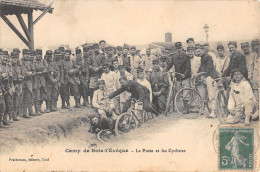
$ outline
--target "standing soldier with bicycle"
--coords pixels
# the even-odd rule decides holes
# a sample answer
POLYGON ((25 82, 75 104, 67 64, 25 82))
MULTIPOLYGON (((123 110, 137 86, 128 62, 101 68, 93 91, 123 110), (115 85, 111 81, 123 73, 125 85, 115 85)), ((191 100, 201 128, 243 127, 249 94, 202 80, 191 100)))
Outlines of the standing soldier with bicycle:
POLYGON ((246 61, 246 66, 248 74, 248 77, 249 81, 253 79, 253 72, 254 68, 253 70, 254 64, 253 66, 254 62, 254 54, 250 51, 250 47, 249 42, 245 42, 241 43, 241 48, 245 57, 246 61))
POLYGON ((152 101, 153 103, 156 107, 156 109, 158 112, 160 114, 166 110, 166 105, 167 91, 169 84, 168 78, 166 72, 161 70, 159 66, 159 59, 156 57, 152 60, 153 64, 153 69, 152 73, 148 76, 148 80, 151 84, 153 96, 152 101))

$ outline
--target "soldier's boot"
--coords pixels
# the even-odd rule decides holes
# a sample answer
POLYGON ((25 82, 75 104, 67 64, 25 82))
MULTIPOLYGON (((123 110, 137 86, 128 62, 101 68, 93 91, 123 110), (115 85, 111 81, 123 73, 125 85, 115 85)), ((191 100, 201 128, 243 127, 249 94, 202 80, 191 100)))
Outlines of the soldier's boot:
POLYGON ((22 110, 23 110, 23 118, 31 118, 27 113, 27 108, 24 107, 22 110))
POLYGON ((51 112, 56 112, 57 110, 55 107, 55 101, 57 100, 51 100, 50 109, 51 112))
POLYGON ((45 113, 42 111, 42 105, 43 101, 39 101, 38 106, 38 110, 41 114, 45 113))
POLYGON ((20 117, 23 117, 23 108, 21 107, 19 107, 19 112, 18 113, 20 117))
POLYGON ((46 108, 45 113, 50 113, 50 100, 46 100, 46 108))
POLYGON ((3 121, 3 125, 10 125, 7 120, 7 115, 9 114, 4 114, 3 121))
POLYGON ((67 103, 66 109, 70 109, 70 104, 69 100, 66 100, 66 105, 67 103))
POLYGON ((54 100, 54 108, 57 112, 58 111, 57 104, 57 100, 54 100))
POLYGON ((19 121, 18 116, 18 111, 15 111, 13 114, 13 121, 19 121))
POLYGON ((13 114, 11 112, 8 114, 9 118, 9 123, 14 123, 13 116, 13 114))
POLYGON ((87 106, 88 105, 88 101, 87 98, 83 98, 83 105, 81 106, 87 106))
POLYGON ((29 113, 29 116, 36 116, 37 114, 33 112, 32 105, 30 105, 28 109, 29 113))
POLYGON ((76 102, 75 108, 81 108, 80 101, 80 99, 76 98, 75 99, 75 104, 76 102))
POLYGON ((62 99, 62 104, 61 108, 64 109, 66 109, 65 101, 66 100, 62 99))
POLYGON ((4 127, 2 123, 4 114, 2 113, 0 113, 0 128, 4 128, 4 127))
POLYGON ((35 106, 35 110, 37 113, 37 115, 42 115, 42 114, 39 108, 39 102, 36 102, 35 106))
POLYGON ((184 114, 189 114, 190 113, 189 108, 188 101, 187 100, 183 100, 184 106, 184 110, 181 112, 184 114))

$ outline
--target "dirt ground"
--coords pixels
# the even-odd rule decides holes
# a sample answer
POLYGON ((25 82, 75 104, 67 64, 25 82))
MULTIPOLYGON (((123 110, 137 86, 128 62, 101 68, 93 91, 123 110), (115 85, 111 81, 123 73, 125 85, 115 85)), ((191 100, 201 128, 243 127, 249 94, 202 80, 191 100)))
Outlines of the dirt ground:
MULTIPOLYGON (((218 119, 206 119, 204 115, 192 120, 184 119, 176 113, 172 113, 167 116, 160 116, 154 118, 133 131, 125 135, 117 137, 107 143, 101 143, 97 140, 95 135, 88 132, 89 128, 89 123, 88 116, 95 113, 93 109, 85 108, 77 109, 73 108, 70 110, 61 110, 57 112, 46 114, 28 119, 23 119, 11 125, 8 129, 0 129, 0 171, 9 171, 11 166, 18 170, 32 171, 36 170, 78 170, 87 169, 90 171, 107 171, 116 170, 131 171, 135 170, 154 171, 163 171, 167 170, 176 171, 218 171, 218 155, 215 151, 216 144, 213 140, 214 134, 218 127, 218 119), (49 158, 49 162, 12 162, 8 158, 49 158), (99 152, 106 149, 109 151, 110 147, 112 152, 99 152), (83 149, 90 150, 90 153, 84 153, 83 149), (74 152, 68 150, 80 150, 80 153, 74 152), (128 153, 124 152, 120 152, 128 149, 128 153), (160 153, 155 153, 157 149, 160 153)), ((251 124, 258 131, 259 125, 258 121, 251 124)))

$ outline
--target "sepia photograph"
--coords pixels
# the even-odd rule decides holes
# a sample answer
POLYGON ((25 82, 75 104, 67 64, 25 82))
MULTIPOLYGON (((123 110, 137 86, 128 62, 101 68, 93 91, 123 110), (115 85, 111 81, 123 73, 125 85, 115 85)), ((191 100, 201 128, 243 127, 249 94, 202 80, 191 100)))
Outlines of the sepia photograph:
POLYGON ((0 172, 11 171, 178 171, 247 171, 260 172, 259 127, 259 90, 260 24, 260 0, 225 1, 209 0, 203 1, 129 0, 0 0, 0 172))

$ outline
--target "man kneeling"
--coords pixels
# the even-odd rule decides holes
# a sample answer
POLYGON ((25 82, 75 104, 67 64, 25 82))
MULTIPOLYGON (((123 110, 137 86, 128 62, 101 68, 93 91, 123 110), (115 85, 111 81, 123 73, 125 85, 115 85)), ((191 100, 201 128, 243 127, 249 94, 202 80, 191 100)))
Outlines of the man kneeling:
POLYGON ((255 97, 250 84, 249 83, 243 76, 241 69, 234 69, 232 75, 233 73, 233 78, 232 76, 233 82, 231 83, 231 87, 230 94, 228 104, 228 109, 230 113, 226 120, 226 123, 235 123, 240 122, 241 119, 245 117, 245 125, 249 127, 250 123, 251 117, 254 118, 254 116, 258 116, 257 106, 255 97))

